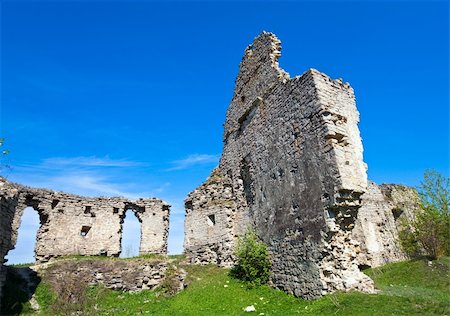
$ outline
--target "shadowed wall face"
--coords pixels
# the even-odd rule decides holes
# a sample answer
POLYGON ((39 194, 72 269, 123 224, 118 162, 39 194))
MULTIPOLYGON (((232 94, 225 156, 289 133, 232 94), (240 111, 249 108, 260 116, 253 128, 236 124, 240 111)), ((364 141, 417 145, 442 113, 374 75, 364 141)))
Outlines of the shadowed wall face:
POLYGON ((352 87, 340 79, 334 80, 312 68, 300 76, 292 78, 277 65, 281 47, 279 40, 272 34, 263 32, 245 51, 224 126, 224 147, 219 167, 215 169, 205 183, 189 194, 185 202, 186 211, 185 226, 185 250, 191 263, 201 264, 214 263, 224 266, 231 266, 235 260, 233 252, 238 238, 251 226, 268 246, 271 253, 273 285, 297 296, 312 298, 338 290, 350 290, 373 291, 373 283, 358 267, 375 266, 407 258, 400 247, 398 236, 401 218, 412 218, 418 207, 418 195, 414 189, 396 185, 377 185, 367 180, 367 167, 363 160, 363 149, 358 127, 359 117, 352 87))
POLYGON ((245 51, 236 82, 234 95, 228 110, 224 128, 224 148, 219 166, 205 183, 189 195, 186 201, 185 250, 193 263, 215 262, 224 265, 231 265, 233 261, 233 250, 237 236, 241 236, 249 226, 253 227, 261 239, 267 243, 271 252, 273 265, 272 281, 274 285, 298 296, 313 298, 335 290, 357 289, 373 291, 372 281, 359 271, 356 258, 359 249, 356 241, 350 241, 350 237, 367 183, 366 167, 362 158, 362 145, 357 125, 359 118, 352 88, 340 80, 333 80, 318 71, 312 69, 297 77, 292 78, 277 65, 281 47, 279 40, 271 33, 262 33, 245 51))

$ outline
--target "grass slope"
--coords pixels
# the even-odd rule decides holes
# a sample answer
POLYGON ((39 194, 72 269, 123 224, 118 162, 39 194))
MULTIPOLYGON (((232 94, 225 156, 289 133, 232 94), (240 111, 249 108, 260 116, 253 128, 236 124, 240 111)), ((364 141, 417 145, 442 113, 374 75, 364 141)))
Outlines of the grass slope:
MULTIPOLYGON (((450 258, 446 257, 434 262, 430 265, 427 260, 419 260, 390 264, 378 268, 366 270, 367 274, 374 279, 376 286, 381 292, 377 294, 366 294, 354 292, 332 294, 315 301, 305 301, 266 286, 250 289, 240 282, 228 276, 228 271, 214 266, 184 266, 188 273, 188 286, 185 290, 173 297, 166 297, 160 292, 143 291, 135 294, 118 292, 97 287, 88 290, 93 302, 82 313, 86 315, 251 315, 445 315, 450 315, 450 280, 449 276, 450 258), (252 304, 257 312, 244 312, 243 308, 252 304)), ((40 315, 54 315, 57 310, 51 305, 56 303, 44 279, 39 286, 35 295, 42 308, 40 315)))

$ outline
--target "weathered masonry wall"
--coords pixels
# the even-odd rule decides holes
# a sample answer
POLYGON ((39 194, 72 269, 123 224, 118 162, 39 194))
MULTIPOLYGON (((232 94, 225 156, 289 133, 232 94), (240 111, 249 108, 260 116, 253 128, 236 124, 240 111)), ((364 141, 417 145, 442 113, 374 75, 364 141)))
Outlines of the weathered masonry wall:
POLYGON ((224 148, 219 167, 206 183, 189 195, 186 201, 185 248, 192 262, 214 261, 223 264, 232 264, 232 251, 237 236, 242 235, 248 226, 254 227, 259 235, 268 245, 272 254, 273 272, 272 282, 276 286, 297 295, 312 298, 333 290, 358 288, 370 291, 373 287, 371 280, 359 271, 356 259, 358 250, 357 242, 349 242, 361 199, 367 185, 366 167, 362 159, 362 146, 357 125, 359 119, 352 88, 347 84, 312 69, 293 79, 277 65, 280 54, 280 41, 271 33, 262 33, 245 51, 236 83, 235 93, 227 113, 224 135, 224 148), (211 225, 212 216, 216 222, 211 225))
POLYGON ((6 181, 1 181, 0 184, 0 308, 1 306, 2 290, 6 277, 6 268, 3 264, 4 262, 4 258, 11 247, 11 243, 13 231, 11 227, 13 222, 15 213, 15 209, 17 205, 17 190, 11 187, 6 188, 6 181))
POLYGON ((170 264, 167 260, 155 260, 151 261, 147 259, 136 259, 132 260, 93 260, 71 261, 61 261, 53 263, 46 268, 39 268, 39 273, 47 274, 47 279, 52 283, 57 283, 62 287, 69 282, 75 280, 78 282, 93 285, 101 284, 110 289, 116 290, 137 292, 143 290, 152 290, 160 286, 163 281, 168 277, 174 282, 174 287, 177 292, 184 288, 185 271, 172 265, 174 272, 168 275, 167 271, 170 264))
POLYGON ((360 242, 361 251, 359 255, 360 266, 365 266, 376 267, 391 262, 400 261, 408 258, 400 246, 398 234, 402 219, 412 220, 414 216, 419 210, 419 198, 416 190, 402 185, 385 184, 378 186, 370 181, 367 190, 362 197, 362 205, 358 212, 358 215, 354 230, 352 232, 352 237, 360 242))
POLYGON ((186 211, 185 226, 185 251, 192 263, 215 263, 225 266, 233 264, 233 251, 238 236, 243 235, 248 227, 255 229, 260 238, 268 244, 272 261, 272 284, 290 293, 307 298, 314 298, 331 291, 356 289, 370 292, 374 289, 372 281, 359 270, 361 266, 378 263, 382 257, 391 259, 394 252, 399 259, 403 254, 397 249, 396 228, 390 202, 384 200, 386 195, 377 195, 381 189, 370 184, 368 191, 367 167, 363 160, 363 149, 358 127, 359 117, 352 88, 341 80, 334 80, 312 68, 300 76, 292 78, 277 65, 281 47, 279 41, 273 34, 263 32, 245 51, 224 126, 224 147, 220 163, 205 183, 189 194, 185 202, 186 211), (376 242, 393 233, 387 243, 394 243, 365 256, 361 253, 371 247, 371 236, 367 234, 367 226, 390 224, 384 233, 380 227, 376 242), (386 208, 377 219, 372 217, 373 208, 378 209, 377 198, 386 208))
POLYGON ((233 185, 231 180, 222 176, 217 168, 204 184, 191 193, 186 201, 185 234, 184 247, 193 264, 205 264, 212 263, 224 266, 230 266, 233 262, 232 256, 235 239, 234 231, 235 213, 236 203, 235 202, 233 185))
MULTIPOLYGON (((17 240, 17 234, 23 212, 26 207, 31 207, 38 212, 40 220, 40 227, 38 231, 35 250, 35 257, 37 261, 47 261, 54 257, 70 255, 89 255, 120 256, 121 250, 122 227, 126 210, 131 209, 137 217, 141 224, 141 231, 140 254, 156 253, 164 255, 167 251, 167 242, 169 222, 169 210, 170 206, 161 200, 155 198, 132 201, 122 198, 90 198, 43 189, 35 189, 7 182, 4 178, 0 178, 0 259, 2 263, 8 251, 14 248, 17 240)), ((4 277, 4 273, 0 273, 0 289, 4 277)))
POLYGON ((26 207, 31 207, 39 213, 40 225, 37 235, 35 254, 38 261, 46 261, 53 257, 77 254, 82 255, 96 255, 119 256, 121 249, 122 224, 124 220, 126 210, 132 210, 141 224, 141 235, 140 254, 153 253, 166 253, 169 216, 169 205, 158 199, 141 199, 134 201, 130 201, 124 198, 90 198, 42 189, 35 189, 9 183, 2 179, 2 213, 9 214, 9 226, 7 220, 3 231, 10 231, 10 237, 2 241, 2 248, 5 252, 13 248, 16 242, 18 229, 23 212, 26 207))

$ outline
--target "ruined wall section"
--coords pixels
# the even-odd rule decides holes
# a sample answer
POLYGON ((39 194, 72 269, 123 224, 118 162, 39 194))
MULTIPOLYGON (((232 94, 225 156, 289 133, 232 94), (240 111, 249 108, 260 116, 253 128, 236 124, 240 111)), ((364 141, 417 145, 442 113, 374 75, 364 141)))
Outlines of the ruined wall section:
MULTIPOLYGON (((353 89, 348 83, 344 83, 341 79, 334 80, 324 74, 314 70, 314 80, 318 101, 320 104, 320 117, 325 130, 325 141, 324 152, 332 151, 333 160, 334 160, 333 168, 336 168, 335 175, 340 183, 336 189, 358 192, 364 192, 367 187, 367 166, 363 160, 363 147, 358 127, 359 119, 359 113, 356 107, 356 103, 353 89)), ((331 203, 338 202, 337 200, 331 203)))
MULTIPOLYGON (((37 261, 47 261, 55 257, 71 255, 97 255, 118 256, 120 252, 120 246, 121 218, 124 214, 124 201, 119 199, 97 198, 85 198, 47 190, 33 189, 24 189, 21 193, 12 228, 17 231, 20 225, 23 212, 26 207, 31 207, 39 213, 40 227, 37 233, 35 251, 35 257, 37 261)), ((11 245, 15 245, 17 240, 14 238, 11 245)))
MULTIPOLYGON (((168 210, 168 206, 160 200, 154 199, 142 199, 132 202, 123 198, 88 198, 49 190, 28 188, 22 187, 20 191, 18 204, 13 223, 14 231, 19 227, 23 212, 26 207, 33 207, 39 214, 41 225, 38 231, 35 252, 37 261, 46 261, 53 257, 77 254, 82 255, 96 255, 119 256, 121 251, 122 224, 124 220, 126 210, 132 209, 141 223, 141 242, 140 253, 165 253, 167 248, 168 210)), ((16 234, 11 243, 16 244, 16 234)))
MULTIPOLYGON (((131 201, 124 198, 109 198, 105 197, 91 198, 43 189, 31 188, 11 183, 0 177, 0 196, 1 200, 0 219, 0 259, 2 263, 8 251, 14 248, 17 241, 18 231, 23 213, 26 207, 31 207, 39 213, 40 225, 37 235, 35 250, 35 257, 38 262, 46 261, 56 257, 71 255, 86 255, 119 256, 121 252, 122 225, 124 221, 126 211, 130 209, 134 212, 141 224, 141 235, 140 254, 147 254, 151 253, 166 254, 169 222, 169 210, 170 206, 161 200, 154 198, 131 201)), ((4 276, 4 271, 0 271, 0 289, 4 276)))
POLYGON ((97 260, 57 261, 47 266, 37 266, 31 267, 40 275, 44 275, 47 282, 51 284, 65 284, 70 281, 78 282, 91 285, 96 285, 100 284, 107 288, 114 290, 137 292, 144 290, 153 290, 161 286, 162 282, 167 282, 169 278, 175 292, 182 290, 185 286, 184 281, 187 273, 182 269, 172 264, 167 260, 162 260, 134 259, 132 260, 97 260), (168 269, 173 269, 169 274, 168 269))
POLYGON ((184 248, 189 250, 189 256, 192 264, 207 264, 212 263, 224 266, 231 266, 233 262, 232 256, 234 244, 233 223, 234 219, 233 214, 236 207, 233 195, 233 190, 231 181, 226 176, 222 175, 218 169, 215 169, 205 183, 190 194, 185 201, 186 211, 184 248))
MULTIPOLYGON (((325 159, 329 164, 324 166, 332 176, 323 182, 323 193, 322 197, 325 207, 325 216, 327 228, 322 232, 324 245, 321 249, 322 257, 319 264, 320 277, 324 286, 322 293, 343 290, 356 289, 366 291, 372 287, 368 278, 362 275, 358 267, 358 255, 361 251, 358 241, 352 238, 351 233, 355 226, 355 222, 361 205, 361 197, 367 187, 367 167, 363 160, 363 149, 358 126, 359 118, 353 90, 349 84, 344 82, 340 79, 334 80, 322 73, 315 72, 314 79, 320 110, 319 114, 323 130, 313 128, 312 132, 321 133, 318 145, 323 151, 319 154, 318 159, 325 159), (333 187, 328 187, 331 181, 333 187)), ((326 170, 318 173, 327 174, 326 170)))
POLYGON ((15 232, 11 229, 11 223, 13 222, 15 213, 14 211, 18 203, 19 191, 6 185, 7 184, 0 179, 0 310, 1 308, 2 289, 6 279, 6 267, 3 265, 5 256, 11 247, 11 241, 15 232))
MULTIPOLYGON (((132 202, 125 202, 125 210, 130 209, 134 210, 134 212, 141 224, 141 233, 139 255, 147 254, 167 254, 169 226, 170 205, 159 199, 154 198, 148 199, 142 199, 142 198, 132 202)), ((124 218, 122 218, 121 225, 123 222, 124 218)))
MULTIPOLYGON (((246 50, 236 82, 235 94, 227 113, 224 137, 224 148, 219 167, 220 174, 232 182, 231 233, 235 238, 243 234, 249 225, 256 229, 259 236, 269 245, 273 265, 272 284, 296 295, 311 298, 339 289, 373 289, 371 281, 358 270, 357 259, 358 243, 352 240, 350 235, 360 203, 360 197, 367 185, 366 168, 362 160, 362 146, 357 126, 358 118, 353 93, 350 86, 312 69, 295 78, 289 78, 288 74, 278 67, 281 46, 279 41, 272 33, 262 33, 246 50)), ((187 207, 186 222, 186 239, 191 238, 189 220, 205 210, 200 205, 187 207)), ((206 182, 199 191, 194 191, 189 197, 207 201, 211 199, 211 188, 206 182)), ((186 252, 192 261, 196 262, 194 247, 198 249, 204 246, 201 239, 197 244, 186 244, 186 252)), ((217 229, 212 234, 221 235, 225 231, 217 229)), ((217 256, 226 257, 230 253, 218 253, 217 256)), ((217 213, 223 212, 223 208, 217 208, 217 213)))
POLYGON ((359 255, 360 264, 364 266, 376 267, 391 262, 399 261, 407 259, 406 253, 401 249, 399 241, 399 231, 401 228, 402 219, 414 220, 415 213, 419 211, 419 198, 416 190, 402 185, 384 184, 379 186, 372 182, 370 182, 367 190, 362 197, 362 206, 358 213, 358 218, 355 224, 355 228, 352 232, 353 238, 359 241, 362 250, 359 255))

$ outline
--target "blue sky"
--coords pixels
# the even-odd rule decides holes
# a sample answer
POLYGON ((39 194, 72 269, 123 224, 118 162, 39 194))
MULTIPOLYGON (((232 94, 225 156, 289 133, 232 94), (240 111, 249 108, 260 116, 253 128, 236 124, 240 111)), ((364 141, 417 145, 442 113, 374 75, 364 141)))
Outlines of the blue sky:
MULTIPOLYGON (((447 1, 347 2, 287 2, 251 1, 245 2, 61 1, 6 1, 1 2, 1 104, 0 135, 6 138, 5 147, 11 151, 5 161, 13 167, 4 173, 10 180, 29 185, 87 195, 126 196, 130 198, 156 196, 172 204, 169 250, 174 254, 182 251, 184 210, 183 198, 202 182, 217 163, 222 149, 222 126, 233 92, 234 82, 245 47, 263 30, 274 32, 281 39, 283 48, 279 65, 293 76, 301 74, 309 68, 315 68, 335 78, 342 78, 354 87, 361 116, 360 129, 364 146, 364 160, 369 166, 369 178, 378 183, 400 183, 417 186, 425 169, 433 168, 449 176, 449 6, 447 1)), ((33 246, 31 239, 23 251, 33 246)))

